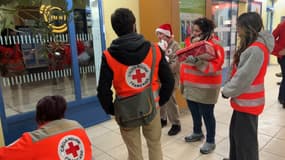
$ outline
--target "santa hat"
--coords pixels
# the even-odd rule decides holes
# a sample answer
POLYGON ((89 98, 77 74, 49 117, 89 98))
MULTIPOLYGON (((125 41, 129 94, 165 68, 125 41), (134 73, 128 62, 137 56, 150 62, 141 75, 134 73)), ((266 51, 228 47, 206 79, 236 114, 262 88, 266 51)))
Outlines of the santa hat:
POLYGON ((163 24, 159 26, 155 31, 157 33, 158 32, 162 33, 167 36, 169 37, 173 37, 172 29, 170 24, 163 24))

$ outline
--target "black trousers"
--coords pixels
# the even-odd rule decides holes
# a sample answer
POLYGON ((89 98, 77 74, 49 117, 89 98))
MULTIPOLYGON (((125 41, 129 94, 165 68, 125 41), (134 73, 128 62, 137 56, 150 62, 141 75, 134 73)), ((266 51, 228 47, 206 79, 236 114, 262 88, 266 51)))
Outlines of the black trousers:
POLYGON ((258 143, 258 116, 236 111, 234 111, 232 115, 230 126, 230 154, 229 159, 232 160, 259 160, 258 143))
POLYGON ((282 58, 278 58, 278 63, 279 63, 281 68, 282 78, 280 86, 279 91, 278 99, 281 104, 285 105, 285 56, 280 57, 282 58))

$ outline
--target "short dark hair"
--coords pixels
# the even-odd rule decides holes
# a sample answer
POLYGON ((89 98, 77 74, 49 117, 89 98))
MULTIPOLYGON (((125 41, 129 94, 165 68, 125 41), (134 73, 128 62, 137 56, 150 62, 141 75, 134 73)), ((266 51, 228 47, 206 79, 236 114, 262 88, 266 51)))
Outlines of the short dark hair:
POLYGON ((59 95, 54 95, 56 96, 46 96, 39 100, 36 106, 36 120, 38 124, 40 124, 51 121, 63 118, 67 107, 67 103, 64 97, 63 97, 59 95))
POLYGON ((115 10, 115 11, 111 16, 111 21, 112 27, 115 32, 118 36, 121 36, 130 33, 134 32, 134 24, 136 23, 136 19, 134 15, 131 10, 130 10, 126 8, 119 8, 115 10))

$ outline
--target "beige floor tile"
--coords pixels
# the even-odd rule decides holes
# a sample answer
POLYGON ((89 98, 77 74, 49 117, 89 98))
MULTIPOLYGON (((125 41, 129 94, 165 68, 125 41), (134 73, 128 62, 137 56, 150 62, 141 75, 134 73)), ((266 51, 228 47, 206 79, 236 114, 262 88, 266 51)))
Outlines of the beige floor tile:
POLYGON ((224 157, 228 157, 229 153, 229 138, 227 138, 229 137, 225 138, 218 143, 216 144, 216 148, 214 152, 218 154, 219 155, 220 155, 224 157))
POLYGON ((189 160, 198 158, 200 154, 199 149, 199 148, 185 142, 176 141, 172 143, 171 143, 164 147, 163 148, 163 154, 168 157, 174 160, 189 160))
POLYGON ((216 125, 216 135, 219 136, 223 137, 224 138, 228 136, 229 134, 229 125, 223 123, 217 122, 216 125))
POLYGON ((103 135, 97 137, 93 139, 92 140, 93 143, 92 144, 96 147, 107 153, 111 151, 110 150, 114 148, 114 147, 121 146, 119 145, 123 144, 123 140, 122 140, 121 136, 113 132, 108 132, 103 135))
POLYGON ((93 138, 96 139, 96 137, 100 136, 112 130, 106 128, 101 125, 97 125, 95 126, 91 126, 93 127, 86 128, 86 131, 88 135, 92 140, 93 138))
POLYGON ((95 160, 116 160, 109 155, 107 154, 103 154, 97 157, 95 157, 95 160))
POLYGON ((120 160, 127 160, 128 156, 128 152, 126 147, 125 144, 121 144, 123 145, 120 145, 116 147, 115 148, 110 150, 108 153, 109 154, 115 159, 120 160))
POLYGON ((285 114, 285 110, 280 108, 280 112, 284 112, 283 113, 271 113, 268 111, 264 112, 261 117, 260 116, 259 123, 261 123, 270 124, 276 126, 285 126, 285 119, 284 121, 285 114))
POLYGON ((177 138, 182 136, 182 132, 181 132, 174 136, 168 136, 168 132, 170 127, 166 127, 168 128, 164 128, 162 129, 162 133, 161 142, 162 146, 168 145, 170 143, 177 140, 177 138))
POLYGON ((117 123, 114 119, 113 116, 111 119, 107 121, 102 123, 101 125, 111 130, 115 130, 119 128, 119 127, 117 123))
POLYGON ((260 149, 264 148, 266 144, 268 144, 272 139, 272 137, 270 136, 265 135, 261 134, 258 135, 259 149, 260 149))
POLYGON ((261 151, 260 154, 260 160, 285 160, 285 157, 281 157, 273 154, 265 151, 261 151))
POLYGON ((273 139, 264 147, 263 151, 265 151, 279 156, 284 158, 285 160, 285 154, 284 150, 285 146, 285 141, 283 140, 276 139, 273 139))
POLYGON ((274 124, 269 124, 265 121, 261 121, 261 122, 259 121, 258 131, 260 135, 261 134, 267 135, 272 137, 276 135, 280 129, 281 127, 273 125, 274 124))
POLYGON ((275 137, 276 138, 280 139, 285 140, 285 129, 283 126, 283 128, 279 130, 279 131, 275 137))
POLYGON ((94 146, 92 146, 93 157, 95 157, 93 158, 99 157, 104 154, 106 153, 104 152, 98 148, 94 146))
POLYGON ((222 157, 222 156, 215 153, 211 153, 211 154, 204 155, 200 155, 197 159, 194 160, 223 160, 221 159, 225 157, 222 157))

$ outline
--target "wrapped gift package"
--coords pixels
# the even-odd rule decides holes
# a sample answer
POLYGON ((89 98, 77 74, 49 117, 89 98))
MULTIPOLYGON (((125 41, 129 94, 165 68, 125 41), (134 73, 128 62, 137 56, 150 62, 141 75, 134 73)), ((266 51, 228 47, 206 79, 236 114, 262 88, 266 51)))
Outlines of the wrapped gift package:
POLYGON ((188 47, 186 47, 177 51, 176 53, 178 57, 179 62, 185 61, 187 57, 191 55, 195 57, 197 57, 201 59, 209 61, 216 58, 216 53, 212 44, 206 41, 200 41, 192 44, 188 47))

